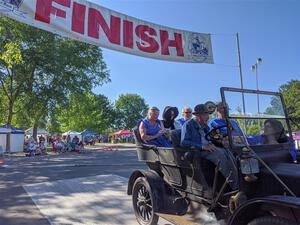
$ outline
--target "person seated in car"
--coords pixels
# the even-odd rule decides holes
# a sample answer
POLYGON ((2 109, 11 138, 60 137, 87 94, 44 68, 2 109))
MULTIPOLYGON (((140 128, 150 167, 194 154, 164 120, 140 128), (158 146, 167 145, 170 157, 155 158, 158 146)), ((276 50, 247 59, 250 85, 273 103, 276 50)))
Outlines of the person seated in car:
MULTIPOLYGON (((227 126, 216 130, 220 136, 221 135, 223 137, 217 145, 221 147, 228 147, 229 143, 228 142, 228 130, 226 121, 225 112, 227 105, 222 103, 223 102, 219 102, 216 106, 216 108, 215 110, 217 118, 211 120, 208 125, 210 129, 211 130, 218 127, 223 126, 227 126)), ((243 132, 240 127, 238 123, 235 120, 231 119, 230 118, 230 123, 231 135, 237 137, 243 138, 243 132)), ((237 141, 237 139, 233 139, 236 141, 237 141)))
MULTIPOLYGON (((293 143, 293 139, 288 137, 285 133, 285 130, 282 124, 279 120, 273 119, 266 119, 264 123, 264 132, 262 137, 264 138, 263 144, 274 144, 285 143, 290 142, 288 143, 293 143)), ((294 143, 293 146, 290 150, 290 153, 292 157, 294 163, 297 163, 297 155, 298 153, 294 143)))
POLYGON ((266 144, 275 144, 288 142, 288 139, 285 133, 285 130, 281 122, 275 119, 266 119, 264 123, 263 143, 266 144))
POLYGON ((177 107, 166 106, 163 112, 162 117, 163 115, 163 119, 162 121, 165 129, 171 130, 175 130, 175 124, 174 126, 175 119, 178 115, 179 114, 178 109, 177 107))
POLYGON ((181 129, 184 123, 187 121, 192 118, 192 109, 190 107, 186 106, 182 109, 182 118, 175 120, 174 125, 176 130, 177 129, 181 129))
POLYGON ((233 181, 230 184, 232 190, 236 190, 238 187, 238 176, 235 168, 233 164, 229 154, 224 148, 220 148, 215 146, 208 141, 205 136, 209 129, 207 125, 209 118, 209 112, 204 104, 200 104, 195 106, 193 113, 195 117, 184 124, 182 128, 181 135, 181 146, 185 148, 189 148, 201 151, 200 152, 200 156, 210 161, 216 165, 220 162, 220 171, 226 179, 230 174, 232 172, 230 179, 233 181))
POLYGON ((163 123, 158 119, 159 115, 159 109, 156 107, 152 107, 148 110, 148 114, 146 119, 144 119, 140 122, 139 129, 140 135, 142 140, 145 144, 158 146, 159 147, 172 147, 172 145, 168 139, 167 137, 168 133, 168 132, 164 127, 163 123))
MULTIPOLYGON (((210 121, 208 125, 210 128, 210 129, 226 125, 225 115, 225 111, 227 106, 221 102, 216 105, 216 109, 215 110, 217 118, 214 119, 210 121)), ((243 135, 243 132, 236 121, 232 119, 230 119, 230 123, 232 127, 232 133, 238 135, 243 135)), ((220 132, 223 136, 227 136, 227 127, 224 127, 219 130, 220 132)))
POLYGON ((281 122, 275 119, 269 118, 271 119, 266 119, 264 122, 264 126, 262 135, 254 135, 247 137, 247 139, 250 145, 272 144, 284 143, 289 141, 288 137, 286 136, 284 128, 281 122))
MULTIPOLYGON (((289 143, 293 143, 293 139, 289 137, 285 134, 285 130, 281 122, 278 120, 271 118, 270 119, 266 119, 264 122, 263 134, 261 135, 256 135, 248 137, 247 139, 250 145, 271 144, 289 143)), ((290 153, 294 162, 297 163, 297 155, 298 153, 294 143, 293 146, 290 150, 290 153)))

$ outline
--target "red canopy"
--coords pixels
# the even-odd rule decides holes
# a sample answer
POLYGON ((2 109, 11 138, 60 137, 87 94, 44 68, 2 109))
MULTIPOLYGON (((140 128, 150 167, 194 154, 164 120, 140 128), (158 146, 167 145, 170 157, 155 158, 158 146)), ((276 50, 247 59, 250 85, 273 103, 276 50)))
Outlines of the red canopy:
POLYGON ((125 135, 132 134, 132 132, 127 130, 122 129, 122 130, 115 132, 114 131, 114 135, 125 135))
POLYGON ((300 135, 293 135, 293 139, 296 140, 300 140, 300 135))

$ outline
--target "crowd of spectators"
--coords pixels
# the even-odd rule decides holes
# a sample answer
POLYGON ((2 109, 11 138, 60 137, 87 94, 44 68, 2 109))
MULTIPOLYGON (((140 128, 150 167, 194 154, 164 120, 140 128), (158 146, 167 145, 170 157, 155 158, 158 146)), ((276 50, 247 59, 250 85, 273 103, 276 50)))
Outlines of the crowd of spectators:
POLYGON ((56 135, 58 136, 51 136, 49 139, 49 143, 51 146, 54 152, 60 153, 67 152, 75 151, 78 152, 82 152, 84 149, 84 145, 82 141, 76 136, 74 136, 71 140, 71 136, 70 135, 64 136, 56 135))
POLYGON ((79 136, 70 135, 66 135, 56 134, 58 135, 45 136, 41 135, 37 137, 37 140, 32 137, 25 137, 24 146, 24 151, 26 154, 26 156, 43 155, 47 155, 47 148, 52 151, 56 153, 61 153, 74 151, 77 152, 81 152, 84 150, 84 146, 90 145, 92 146, 98 143, 134 143, 134 138, 132 134, 120 135, 105 135, 101 134, 95 135, 87 135, 82 137, 82 141, 79 136))
POLYGON ((32 137, 26 138, 24 142, 24 151, 26 154, 26 156, 42 155, 46 155, 47 153, 47 146, 49 145, 54 152, 56 153, 71 152, 71 151, 82 152, 84 149, 84 145, 82 141, 76 136, 75 136, 71 139, 70 135, 65 136, 57 135, 49 136, 46 142, 46 138, 42 135, 38 137, 38 140, 36 140, 32 137))
POLYGON ((38 141, 37 141, 32 137, 29 138, 25 140, 24 145, 24 151, 26 154, 26 156, 41 155, 45 155, 47 154, 47 150, 46 141, 45 137, 41 135, 38 139, 38 141))

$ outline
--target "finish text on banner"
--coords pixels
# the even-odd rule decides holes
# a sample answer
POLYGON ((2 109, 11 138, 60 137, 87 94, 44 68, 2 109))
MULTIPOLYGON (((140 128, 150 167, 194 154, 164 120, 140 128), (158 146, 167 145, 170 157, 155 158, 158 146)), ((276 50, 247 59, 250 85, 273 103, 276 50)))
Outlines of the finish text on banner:
POLYGON ((163 60, 183 62, 204 63, 213 63, 213 58, 210 34, 191 32, 167 27, 151 23, 122 14, 84 0, 0 0, 0 14, 44 30, 91 44, 135 55, 163 60))

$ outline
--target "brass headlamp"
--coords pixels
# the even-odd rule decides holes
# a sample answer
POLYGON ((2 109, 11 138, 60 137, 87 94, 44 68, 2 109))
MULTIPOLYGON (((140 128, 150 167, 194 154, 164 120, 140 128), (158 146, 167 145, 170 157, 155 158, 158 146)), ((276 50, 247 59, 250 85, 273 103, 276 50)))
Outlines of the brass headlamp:
POLYGON ((254 155, 249 148, 245 147, 242 148, 242 153, 240 161, 242 175, 243 174, 245 175, 244 179, 248 182, 253 182, 257 180, 258 178, 253 174, 259 173, 259 165, 258 161, 255 157, 254 155))

